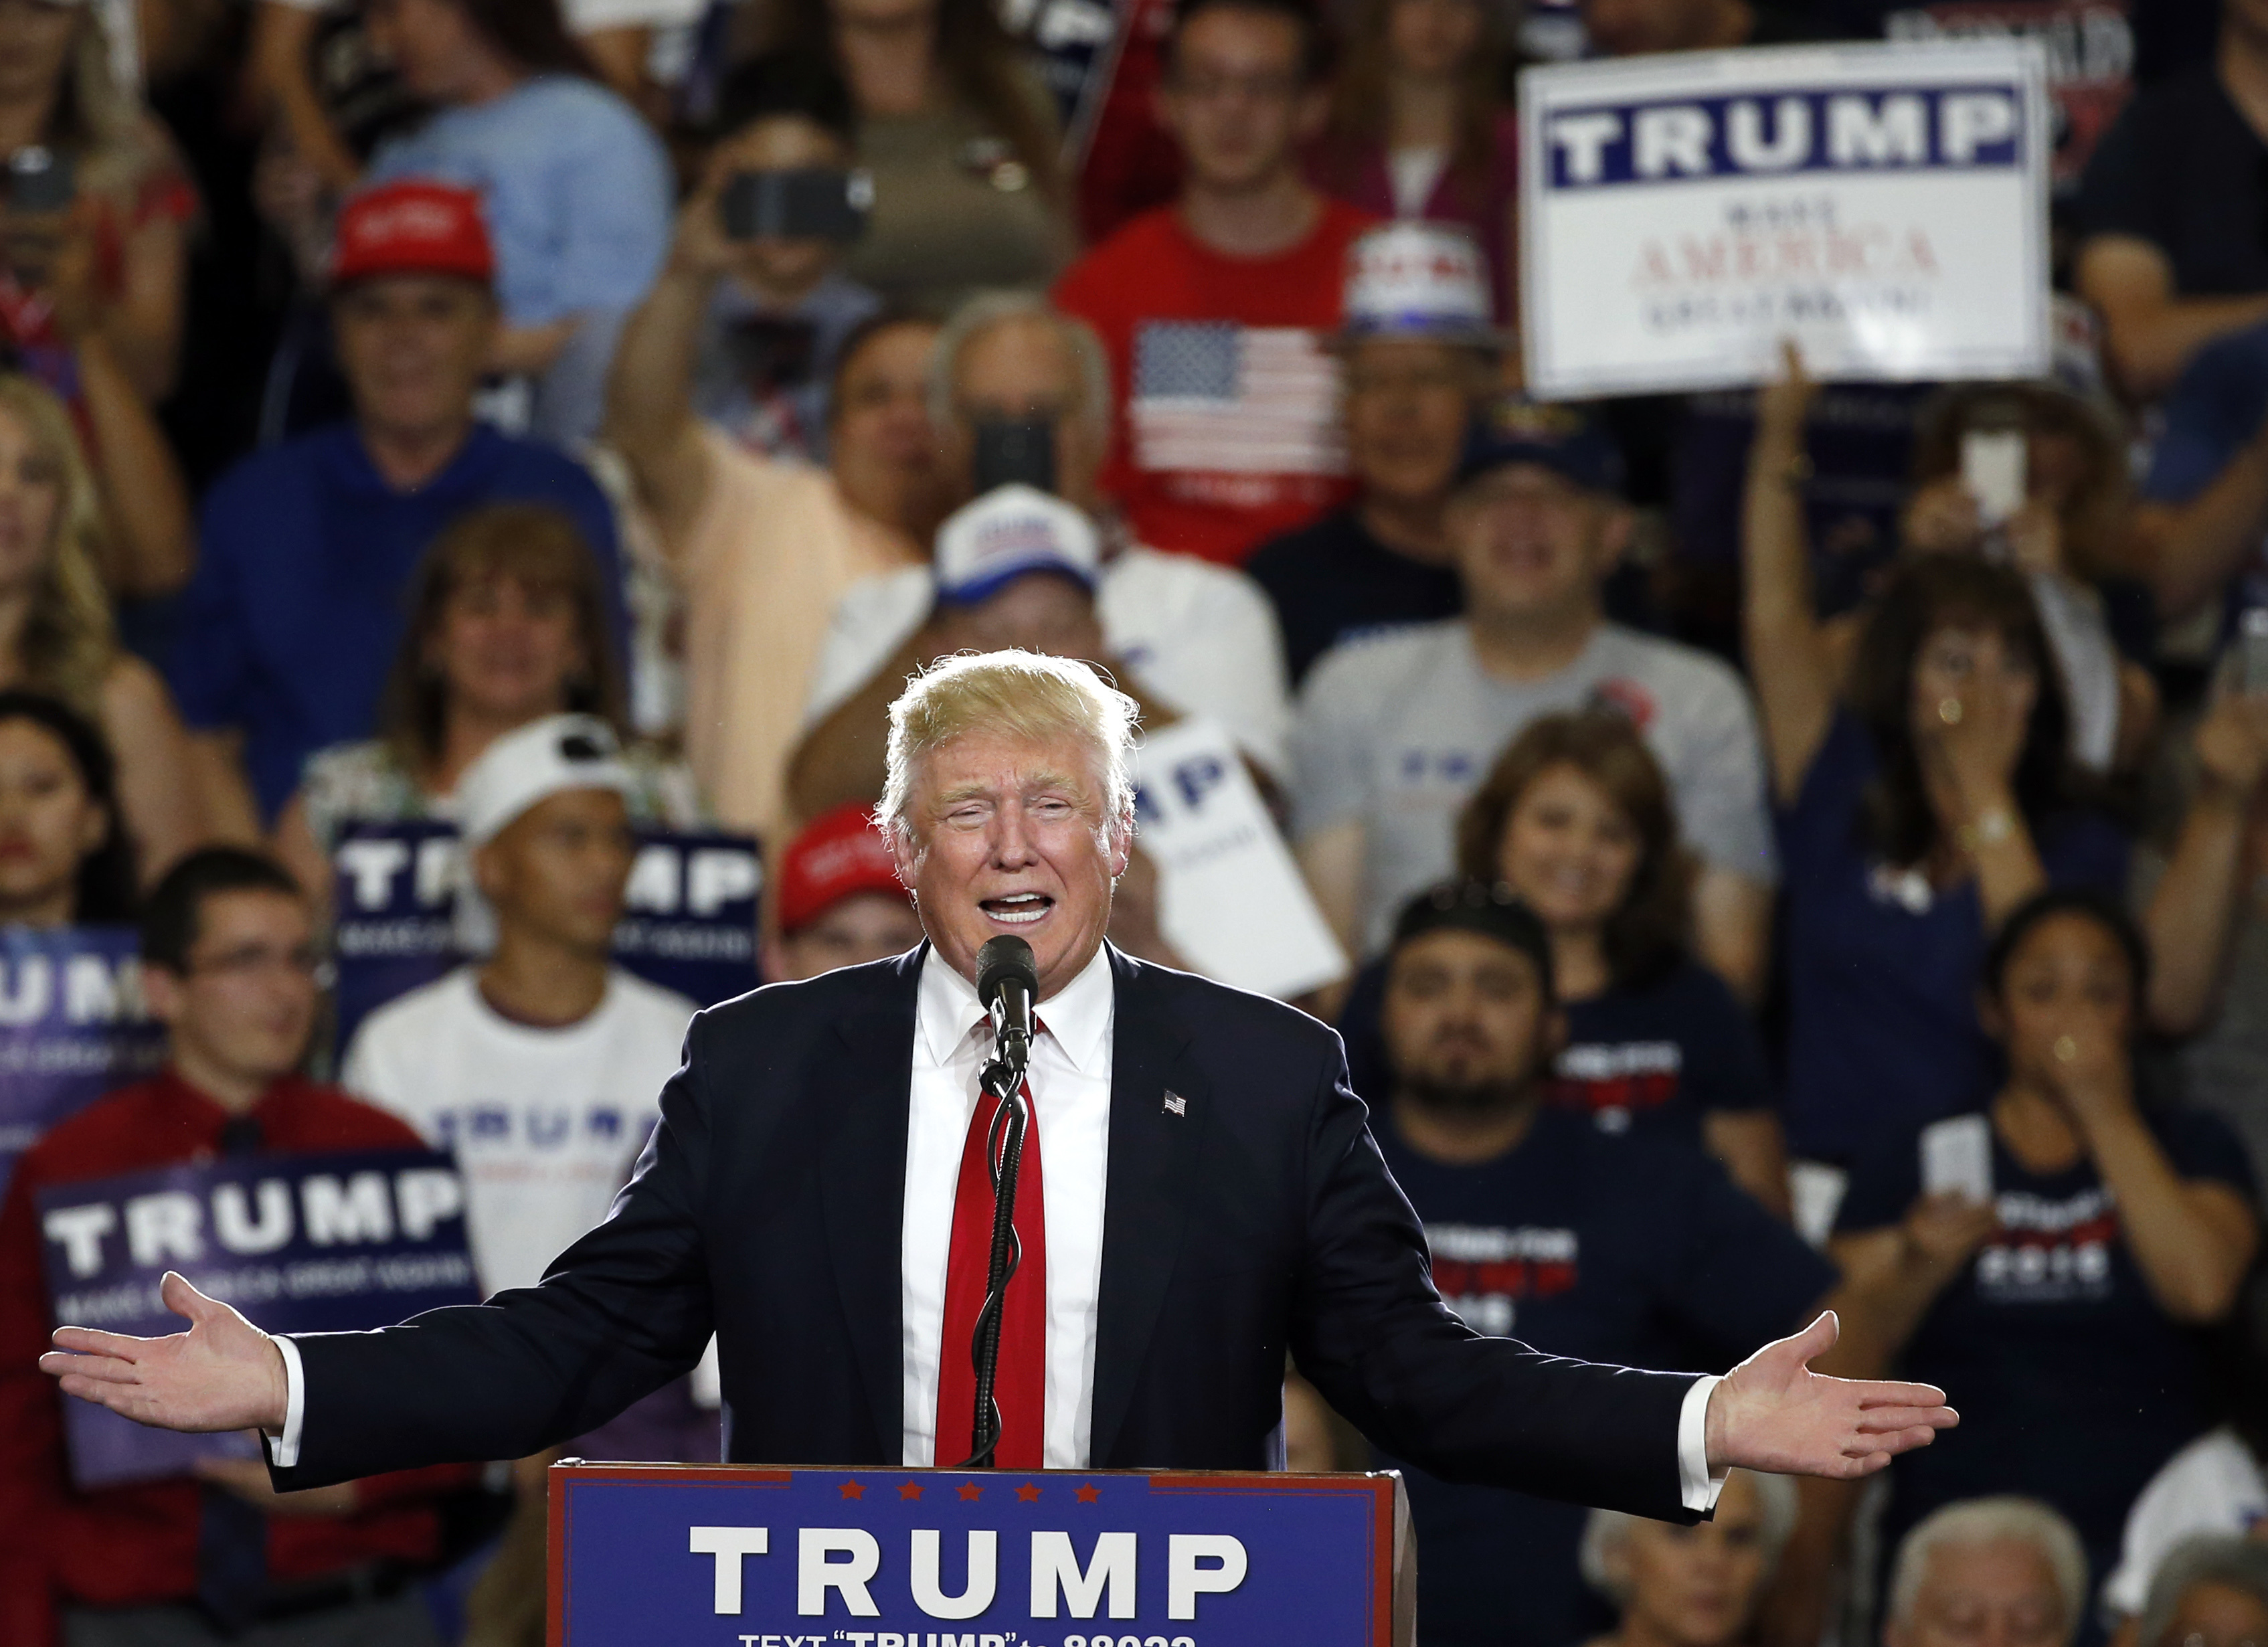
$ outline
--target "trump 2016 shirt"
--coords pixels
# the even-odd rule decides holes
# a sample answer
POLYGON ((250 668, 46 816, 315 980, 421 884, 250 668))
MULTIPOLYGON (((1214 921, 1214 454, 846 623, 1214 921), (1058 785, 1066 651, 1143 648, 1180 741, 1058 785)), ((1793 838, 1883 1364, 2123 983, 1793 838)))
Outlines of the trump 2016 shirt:
MULTIPOLYGON (((2159 1308, 2122 1235, 2116 1196, 2085 1156, 2066 1170, 2039 1173, 2026 1167, 1993 1136, 1991 1179, 2000 1226, 1935 1300, 1907 1343, 1898 1375, 1958 1392, 1960 1430, 1894 1463, 1884 1548, 1935 1507, 1982 1494, 2023 1493, 2046 1500, 2073 1519, 2097 1575, 2115 1566, 2124 1514, 2158 1468, 2208 1423, 2205 1369, 2196 1335, 2159 1308)), ((1837 1221, 1838 1234, 1880 1229, 1899 1223, 1922 1192, 1921 1136, 1929 1128, 1888 1132, 1856 1165, 1837 1221)), ((2220 1118, 2198 1111, 2148 1107, 2142 1114, 2176 1173, 2184 1179, 2225 1183, 2250 1201, 2254 1187, 2241 1143, 2220 1118)), ((1932 1125, 1975 1124, 1973 1114, 1932 1125)))
MULTIPOLYGON (((1708 1346, 1720 1370, 1762 1342, 1793 1331, 1836 1281, 1834 1268, 1731 1183, 1719 1166, 1693 1149, 1656 1136, 1609 1136, 1579 1113, 1546 1107, 1515 1149, 1489 1164, 1451 1167, 1419 1155, 1400 1142, 1389 1116, 1375 1130, 1390 1168, 1425 1224, 1436 1287, 1476 1332, 1514 1337, 1549 1353, 1642 1366, 1669 1342, 1708 1346)), ((1580 1638, 1582 1596, 1576 1555, 1586 1513, 1581 1508, 1496 1489, 1454 1486, 1404 1465, 1420 1547, 1419 1608, 1430 1647, 1565 1647, 1580 1638)))

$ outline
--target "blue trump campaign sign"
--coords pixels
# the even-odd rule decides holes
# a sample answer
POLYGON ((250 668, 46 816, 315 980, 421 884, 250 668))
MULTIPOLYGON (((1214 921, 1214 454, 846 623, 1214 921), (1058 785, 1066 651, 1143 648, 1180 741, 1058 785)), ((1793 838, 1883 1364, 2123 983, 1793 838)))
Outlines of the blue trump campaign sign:
POLYGON ((551 1642, 557 1647, 1388 1647, 1408 1636, 1406 1518, 1398 1476, 766 1469, 725 1466, 662 1468, 568 1462, 550 1480, 551 1642))
MULTIPOLYGON (((440 977, 482 946, 459 908, 461 853, 454 826, 438 821, 350 825, 342 831, 333 852, 337 1045, 345 1048, 364 1017, 387 1002, 440 977)), ((755 934, 762 870, 757 843, 748 836, 642 830, 627 890, 625 915, 614 935, 615 959, 626 969, 705 1006, 746 992, 756 986, 755 934)))
MULTIPOLYGON (((452 1158, 426 1151, 399 1150, 320 1154, 254 1154, 54 1186, 36 1196, 44 1272, 54 1322, 146 1336, 173 1335, 184 1324, 159 1301, 158 1282, 172 1268, 269 1332, 360 1330, 389 1325, 425 1309, 479 1300, 465 1235, 463 1189, 452 1158)), ((88 1402, 64 1403, 74 1483, 85 1489, 185 1474, 200 1457, 257 1455, 247 1437, 184 1435, 146 1428, 88 1402)))
POLYGON ((1777 375, 1781 341, 1796 342, 1815 377, 1901 380, 2039 375, 2050 362, 2047 189, 2053 143, 2043 55, 2036 40, 1977 39, 1695 53, 1529 69, 1521 75, 1522 331, 1529 389, 1541 399, 1739 386, 1777 375))
POLYGON ((139 1079, 163 1062, 164 1031, 148 1018, 141 996, 137 933, 126 926, 85 926, 55 929, 0 928, 0 1194, 4 1194, 17 1158, 48 1128, 111 1090, 139 1079))

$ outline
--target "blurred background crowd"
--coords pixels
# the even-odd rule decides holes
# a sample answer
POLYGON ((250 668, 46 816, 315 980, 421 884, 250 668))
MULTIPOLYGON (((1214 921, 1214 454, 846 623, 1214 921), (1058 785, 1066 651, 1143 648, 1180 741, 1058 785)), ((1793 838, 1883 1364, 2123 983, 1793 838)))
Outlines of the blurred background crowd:
MULTIPOLYGON (((13 1645, 540 1641, 544 1458, 386 1478, 278 1500, 251 1463, 103 1489, 71 1484, 56 1393, 32 1366, 50 1323, 34 1198, 40 1187, 233 1154, 433 1143, 456 1151, 482 1284, 523 1286, 604 1210, 637 1153, 696 1004, 615 960, 641 829, 753 836, 765 864, 754 975, 777 982, 900 952, 920 933, 867 815, 882 786, 888 703, 909 673, 957 650, 1020 646, 1103 665, 1159 728, 1203 719, 1233 742, 1349 967, 1299 1004, 1338 1024, 1379 1143, 1425 1224, 1443 1296, 1474 1327, 1589 1358, 1713 1370, 1831 1305, 1844 1329, 1827 1370, 1942 1384, 1963 1424, 1869 1487, 1739 1476, 1707 1526, 1641 1523, 1410 1473, 1430 1647, 2268 1647, 2268 1286, 2256 1261, 2268 1140, 2268 0, 0 0, 0 937, 138 928, 139 991, 165 1046, 107 1095, 0 1136, 0 1639, 13 1645), (2042 39, 2055 104, 2054 370, 2027 383, 1814 383, 1793 350, 1752 390, 1550 406, 1521 389, 1517 70, 1533 62, 1984 33, 2042 39), (337 1032, 331 944, 357 829, 453 827, 470 959, 337 1032), (1978 433, 2018 439, 2020 496, 1981 497, 1966 455, 1978 433)), ((571 1452, 655 1460, 716 1456, 714 1385, 699 1373, 571 1452)), ((1285 1432, 1295 1467, 1388 1467, 1292 1373, 1285 1432)), ((1111 935, 1174 966, 1157 863, 1137 853, 1111 935)))

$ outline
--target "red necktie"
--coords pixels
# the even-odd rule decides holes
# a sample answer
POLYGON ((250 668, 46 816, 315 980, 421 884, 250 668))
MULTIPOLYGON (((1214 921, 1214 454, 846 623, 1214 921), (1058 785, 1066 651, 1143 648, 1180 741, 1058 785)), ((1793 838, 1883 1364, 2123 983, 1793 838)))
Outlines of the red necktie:
MULTIPOLYGON (((1013 1224, 1020 1243, 1020 1260, 1006 1290, 994 1388, 1003 1429, 993 1459, 997 1468, 1043 1468, 1047 1300, 1043 1200, 1037 1114, 1027 1080, 1020 1090, 1028 1120, 1017 1175, 1013 1224)), ((967 1136, 954 1202, 945 1303, 935 1459, 938 1467, 954 1468, 971 1454, 976 1385, 972 1345, 987 1290, 995 1200, 987 1154, 991 1121, 1000 1106, 989 1092, 982 1092, 967 1136)))

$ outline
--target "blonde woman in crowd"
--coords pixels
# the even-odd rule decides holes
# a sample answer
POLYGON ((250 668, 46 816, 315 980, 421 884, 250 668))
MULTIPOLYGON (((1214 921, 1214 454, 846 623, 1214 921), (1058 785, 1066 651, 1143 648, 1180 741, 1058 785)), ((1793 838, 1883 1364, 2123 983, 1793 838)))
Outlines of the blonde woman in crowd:
POLYGON ((61 401, 28 377, 0 374, 0 686, 44 692, 72 707, 100 729, 117 758, 120 803, 146 886, 202 837, 205 821, 191 775, 187 736, 164 684, 151 668, 120 649, 100 570, 109 552, 109 533, 92 476, 61 401))
POLYGON ((1795 1522, 1798 1506, 1794 1484, 1786 1477, 1735 1470, 1727 1478, 1712 1520, 1690 1526, 1649 1520, 1615 1511, 1594 1511, 1587 1526, 1580 1558, 1585 1579, 1617 1606, 1620 1616, 1613 1630, 1595 1639, 1589 1647, 1727 1647, 1749 1639, 1749 1629, 1795 1522))

